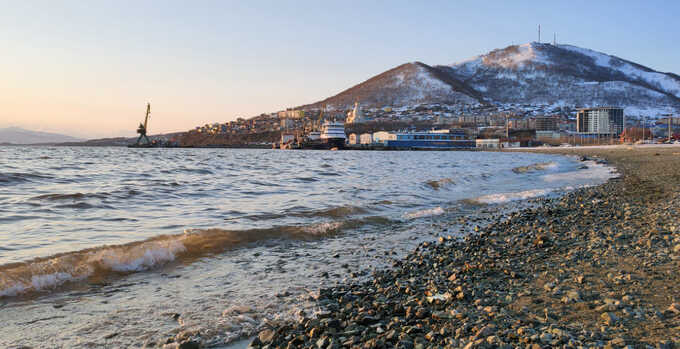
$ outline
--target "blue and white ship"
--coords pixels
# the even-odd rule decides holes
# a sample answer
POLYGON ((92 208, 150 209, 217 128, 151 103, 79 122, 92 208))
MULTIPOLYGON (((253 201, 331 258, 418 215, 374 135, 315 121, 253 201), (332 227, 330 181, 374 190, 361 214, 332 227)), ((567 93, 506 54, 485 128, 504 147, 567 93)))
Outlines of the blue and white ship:
POLYGON ((468 149, 477 147, 475 141, 466 138, 465 133, 461 130, 434 130, 426 132, 419 132, 397 133, 388 139, 384 141, 385 146, 390 149, 404 149, 415 150, 419 149, 426 150, 468 149))

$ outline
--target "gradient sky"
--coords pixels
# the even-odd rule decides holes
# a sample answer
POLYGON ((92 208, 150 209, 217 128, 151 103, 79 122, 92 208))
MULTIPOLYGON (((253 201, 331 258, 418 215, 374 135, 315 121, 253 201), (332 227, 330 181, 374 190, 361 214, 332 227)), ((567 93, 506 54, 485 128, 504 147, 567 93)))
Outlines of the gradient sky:
POLYGON ((150 133, 181 131, 209 122, 222 122, 318 101, 404 62, 419 61, 429 64, 450 64, 504 46, 535 41, 539 22, 546 42, 557 32, 559 42, 585 47, 631 60, 660 71, 680 73, 680 48, 677 44, 680 29, 677 25, 680 1, 321 1, 97 1, 91 0, 63 1, 0 0, 0 127, 17 126, 36 130, 59 132, 87 138, 133 134, 149 100, 153 107, 150 133))

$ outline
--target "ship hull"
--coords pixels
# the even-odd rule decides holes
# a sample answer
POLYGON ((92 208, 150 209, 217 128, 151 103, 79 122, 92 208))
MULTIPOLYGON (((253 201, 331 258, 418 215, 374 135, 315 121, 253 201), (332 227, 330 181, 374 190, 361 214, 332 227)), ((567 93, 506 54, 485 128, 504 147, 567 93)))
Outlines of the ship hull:
POLYGON ((336 139, 333 138, 329 139, 322 139, 303 142, 300 148, 305 149, 328 150, 335 148, 340 149, 345 149, 345 139, 339 138, 336 139))

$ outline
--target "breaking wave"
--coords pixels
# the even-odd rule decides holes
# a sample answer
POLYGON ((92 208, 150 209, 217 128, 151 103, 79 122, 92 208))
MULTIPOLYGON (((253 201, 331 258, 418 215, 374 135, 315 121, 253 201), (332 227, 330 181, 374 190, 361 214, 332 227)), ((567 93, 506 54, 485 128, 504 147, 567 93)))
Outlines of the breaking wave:
POLYGON ((404 218, 409 219, 414 219, 426 217, 433 216, 441 215, 445 213, 445 211, 442 207, 438 207, 427 209, 410 212, 403 215, 404 218))
POLYGON ((591 181, 596 180, 604 182, 609 179, 618 177, 620 175, 615 168, 607 166, 603 164, 599 164, 594 161, 584 161, 582 167, 574 171, 546 174, 541 177, 545 182, 551 182, 562 181, 566 179, 584 181, 591 181))
POLYGON ((364 214, 368 212, 368 210, 364 208, 355 206, 340 206, 326 209, 298 212, 290 213, 294 216, 307 217, 322 217, 341 218, 353 215, 364 214))
POLYGON ((481 196, 470 200, 470 202, 476 202, 484 204, 496 204, 519 200, 523 200, 546 195, 554 191, 554 189, 536 189, 524 191, 505 193, 499 193, 481 196))
POLYGON ((0 297, 11 297, 34 292, 52 290, 64 284, 92 279, 96 280, 117 274, 124 274, 150 270, 174 261, 190 262, 199 258, 219 253, 245 245, 273 239, 300 240, 311 240, 334 236, 345 230, 359 227, 369 224, 378 225, 387 224, 391 221, 383 217, 374 216, 361 219, 319 223, 303 226, 285 226, 265 229, 237 230, 228 230, 216 228, 208 229, 190 229, 179 235, 164 235, 141 241, 120 245, 109 245, 51 256, 20 263, 14 263, 0 266, 0 297))
POLYGON ((370 212, 369 210, 361 207, 348 205, 350 206, 341 206, 318 210, 309 210, 302 208, 296 208, 285 211, 281 213, 264 213, 232 218, 233 219, 244 218, 252 221, 271 220, 289 217, 295 217, 314 218, 318 217, 340 219, 356 215, 361 215, 370 212))
POLYGON ((519 174, 544 170, 557 168, 559 166, 554 162, 544 162, 542 163, 537 163, 525 166, 521 166, 513 168, 512 171, 519 174))

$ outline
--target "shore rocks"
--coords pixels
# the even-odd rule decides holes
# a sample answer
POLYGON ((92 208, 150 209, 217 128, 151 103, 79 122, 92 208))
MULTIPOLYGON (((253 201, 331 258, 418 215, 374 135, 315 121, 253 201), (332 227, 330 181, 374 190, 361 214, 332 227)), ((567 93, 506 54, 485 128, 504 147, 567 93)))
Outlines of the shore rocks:
POLYGON ((424 243, 391 268, 374 272, 371 280, 357 284, 346 284, 322 290, 317 301, 324 315, 317 320, 308 319, 261 331, 250 347, 327 348, 351 347, 360 348, 426 348, 449 347, 469 348, 626 347, 671 347, 680 342, 680 272, 680 261, 677 257, 680 233, 677 228, 680 215, 680 177, 676 174, 680 166, 680 158, 665 156, 666 150, 657 149, 661 156, 651 156, 643 151, 597 150, 598 154, 584 154, 584 159, 613 163, 623 176, 598 187, 578 189, 559 198, 537 200, 529 207, 497 219, 486 226, 470 226, 470 234, 460 238, 441 238, 434 243, 424 243))

